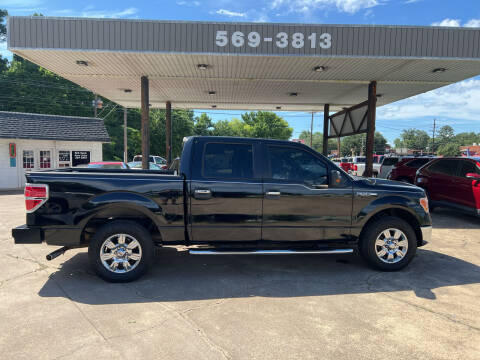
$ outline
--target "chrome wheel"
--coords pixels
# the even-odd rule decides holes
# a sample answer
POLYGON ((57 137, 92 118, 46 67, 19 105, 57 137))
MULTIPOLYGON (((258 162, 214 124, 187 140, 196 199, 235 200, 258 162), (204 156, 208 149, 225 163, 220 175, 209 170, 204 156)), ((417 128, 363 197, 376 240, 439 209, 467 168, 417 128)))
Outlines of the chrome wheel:
POLYGON ((396 263, 400 261, 404 258, 407 253, 408 249, 408 240, 405 234, 401 230, 393 228, 389 228, 380 233, 377 238, 375 242, 375 251, 378 258, 382 261, 386 263, 396 263))
POLYGON ((126 273, 136 268, 140 262, 142 257, 142 249, 140 244, 133 236, 126 234, 116 234, 107 238, 102 244, 100 251, 100 258, 104 267, 108 270, 114 273, 126 273))

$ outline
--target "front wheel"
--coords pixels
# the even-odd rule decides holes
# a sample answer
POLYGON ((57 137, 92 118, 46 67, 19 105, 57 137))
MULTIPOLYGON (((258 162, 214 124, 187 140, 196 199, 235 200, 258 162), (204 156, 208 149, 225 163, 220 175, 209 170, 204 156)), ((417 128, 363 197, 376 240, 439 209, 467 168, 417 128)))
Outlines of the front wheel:
POLYGON ((385 271, 395 271, 404 268, 413 258, 415 254, 417 246, 417 241, 415 233, 411 226, 403 220, 399 218, 388 216, 380 218, 369 225, 362 235, 360 241, 360 252, 368 264, 375 268, 385 271))
POLYGON ((153 262, 154 256, 154 247, 150 234, 144 227, 137 223, 130 221, 115 221, 101 227, 92 238, 90 243, 88 252, 90 264, 94 271, 103 279, 110 282, 127 282, 135 280, 140 277, 146 272, 153 262))

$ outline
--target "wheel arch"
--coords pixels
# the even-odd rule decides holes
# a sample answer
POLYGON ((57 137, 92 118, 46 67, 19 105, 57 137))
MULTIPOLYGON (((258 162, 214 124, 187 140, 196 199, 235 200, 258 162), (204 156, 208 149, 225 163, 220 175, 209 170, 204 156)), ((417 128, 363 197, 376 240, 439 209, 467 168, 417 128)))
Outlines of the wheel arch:
POLYGON ((369 215, 362 227, 362 228, 358 236, 360 242, 363 234, 365 232, 369 225, 384 216, 390 216, 399 218, 405 221, 411 226, 415 233, 417 241, 417 246, 421 246, 423 241, 421 227, 419 221, 415 215, 408 207, 396 206, 380 209, 373 213, 369 215))
POLYGON ((144 206, 137 205, 130 202, 116 202, 103 204, 97 207, 95 212, 83 221, 81 241, 81 245, 87 245, 91 238, 100 227, 112 222, 120 220, 126 220, 138 223, 147 229, 150 233, 155 243, 161 243, 162 236, 160 231, 161 225, 153 212, 144 206))

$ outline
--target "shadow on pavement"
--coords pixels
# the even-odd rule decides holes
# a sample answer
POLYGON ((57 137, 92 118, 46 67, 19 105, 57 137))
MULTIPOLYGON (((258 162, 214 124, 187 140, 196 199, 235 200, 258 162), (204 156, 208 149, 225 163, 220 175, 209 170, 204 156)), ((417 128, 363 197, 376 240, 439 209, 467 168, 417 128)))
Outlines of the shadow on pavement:
POLYGON ((444 208, 436 208, 433 214, 431 214, 433 227, 435 229, 480 229, 480 218, 473 215, 466 214, 455 210, 444 208))
POLYGON ((136 282, 125 284, 113 284, 105 282, 94 275, 88 267, 87 253, 79 253, 64 263, 60 270, 52 274, 39 292, 41 297, 67 297, 76 302, 88 304, 111 304, 182 301, 255 297, 294 297, 405 291, 414 291, 417 296, 434 300, 436 295, 431 290, 441 287, 480 283, 480 267, 456 258, 429 250, 419 249, 415 259, 404 271, 387 273, 371 270, 362 262, 359 256, 333 256, 311 255, 278 256, 192 256, 185 251, 174 248, 164 248, 157 254, 156 263, 148 274, 136 282))

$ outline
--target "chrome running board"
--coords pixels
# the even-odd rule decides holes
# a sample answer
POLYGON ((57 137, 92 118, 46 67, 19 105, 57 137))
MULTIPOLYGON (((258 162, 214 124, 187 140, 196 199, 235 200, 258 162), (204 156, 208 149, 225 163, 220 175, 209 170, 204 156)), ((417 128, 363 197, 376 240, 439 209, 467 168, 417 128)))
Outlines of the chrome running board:
POLYGON ((243 251, 239 250, 215 250, 211 249, 207 250, 202 250, 190 249, 188 254, 195 255, 283 255, 306 254, 339 254, 352 253, 354 249, 329 249, 307 250, 247 250, 243 251))

